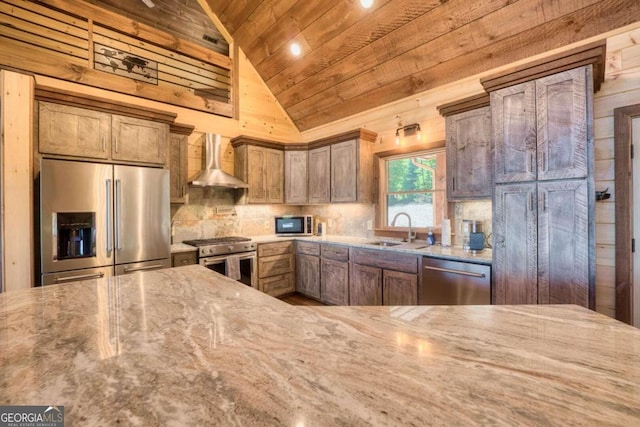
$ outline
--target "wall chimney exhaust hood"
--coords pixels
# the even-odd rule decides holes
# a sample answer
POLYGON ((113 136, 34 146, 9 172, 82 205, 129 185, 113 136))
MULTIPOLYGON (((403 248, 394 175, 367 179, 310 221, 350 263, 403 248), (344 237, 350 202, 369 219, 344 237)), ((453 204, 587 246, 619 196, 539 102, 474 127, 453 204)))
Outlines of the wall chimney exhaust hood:
POLYGON ((248 188, 248 184, 238 178, 221 171, 221 154, 222 146, 221 137, 219 134, 205 133, 205 150, 206 168, 193 178, 188 184, 201 187, 205 186, 231 188, 248 188))

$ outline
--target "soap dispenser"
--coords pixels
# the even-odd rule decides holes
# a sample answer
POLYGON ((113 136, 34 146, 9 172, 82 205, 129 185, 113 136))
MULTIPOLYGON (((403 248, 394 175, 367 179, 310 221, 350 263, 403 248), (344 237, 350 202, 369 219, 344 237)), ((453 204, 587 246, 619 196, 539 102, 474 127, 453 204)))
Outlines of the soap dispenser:
POLYGON ((426 241, 428 245, 435 245, 435 236, 432 229, 431 228, 428 232, 427 238, 426 241))

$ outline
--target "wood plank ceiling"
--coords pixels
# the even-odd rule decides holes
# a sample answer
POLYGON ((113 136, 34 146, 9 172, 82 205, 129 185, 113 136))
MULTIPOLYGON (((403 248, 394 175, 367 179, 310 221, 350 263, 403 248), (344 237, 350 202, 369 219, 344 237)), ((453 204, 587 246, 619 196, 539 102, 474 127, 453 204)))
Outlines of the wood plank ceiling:
POLYGON ((371 9, 364 9, 358 0, 249 0, 241 1, 205 0, 249 59, 300 130, 307 130, 448 83, 630 24, 640 20, 640 0, 375 0, 371 9), (295 40, 302 46, 303 53, 298 59, 289 53, 289 43, 295 40))
MULTIPOLYGON (((251 62, 300 130, 306 130, 473 75, 640 21, 640 0, 374 0, 372 8, 364 9, 357 0, 153 0, 159 10, 172 11, 156 18, 157 28, 185 27, 201 18, 202 10, 198 3, 206 2, 251 62), (303 49, 300 57, 291 56, 289 44, 296 40, 303 49), (192 18, 188 9, 197 8, 199 18, 192 18)), ((141 8, 142 0, 86 0, 118 9, 138 7, 137 17, 148 15, 153 9, 141 8)), ((202 38, 197 28, 191 33, 192 40, 202 38)))

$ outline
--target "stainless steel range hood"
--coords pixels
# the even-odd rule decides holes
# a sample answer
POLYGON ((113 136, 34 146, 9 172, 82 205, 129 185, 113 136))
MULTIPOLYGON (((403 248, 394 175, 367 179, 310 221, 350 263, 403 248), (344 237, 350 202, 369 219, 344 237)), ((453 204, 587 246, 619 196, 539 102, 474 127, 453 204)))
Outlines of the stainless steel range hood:
POLYGON ((248 184, 238 178, 221 171, 221 152, 222 148, 221 137, 219 134, 206 133, 205 136, 205 150, 206 168, 192 179, 189 184, 195 186, 205 186, 231 188, 248 188, 248 184))

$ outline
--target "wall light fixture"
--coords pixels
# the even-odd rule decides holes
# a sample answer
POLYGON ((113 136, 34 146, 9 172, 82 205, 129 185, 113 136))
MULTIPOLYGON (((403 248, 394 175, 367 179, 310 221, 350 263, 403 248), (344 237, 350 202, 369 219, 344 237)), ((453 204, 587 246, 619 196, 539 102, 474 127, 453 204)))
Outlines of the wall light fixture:
POLYGON ((396 129, 395 140, 396 145, 400 145, 400 131, 402 131, 403 137, 415 135, 419 141, 421 138, 421 131, 420 124, 415 123, 408 125, 399 127, 396 129))

